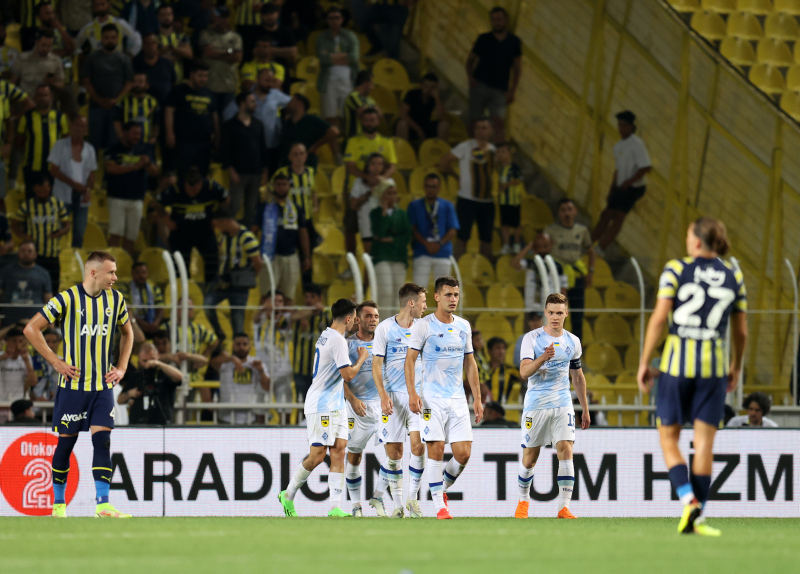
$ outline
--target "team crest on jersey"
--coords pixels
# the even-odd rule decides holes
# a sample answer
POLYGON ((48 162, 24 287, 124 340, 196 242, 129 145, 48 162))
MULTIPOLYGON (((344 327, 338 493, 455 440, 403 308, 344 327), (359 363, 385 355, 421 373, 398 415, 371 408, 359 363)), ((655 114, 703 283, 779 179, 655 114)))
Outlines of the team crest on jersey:
POLYGON ((388 415, 384 414, 382 416, 382 421, 384 424, 388 423, 389 417, 388 415))
POLYGON ((525 426, 526 429, 531 429, 532 427, 532 418, 530 417, 526 417, 525 426))
POLYGON ((108 306, 105 310, 105 315, 108 317, 110 317, 112 313, 112 309, 109 307, 108 306))
POLYGON ((329 426, 329 416, 321 416, 320 422, 321 420, 321 426, 325 428, 329 426))
POLYGON ((425 421, 429 421, 431 417, 431 409, 424 409, 423 412, 423 418, 425 421))
MULTIPOLYGON (((348 418, 348 427, 351 431, 354 428, 355 420, 354 418, 348 418)), ((323 426, 326 426, 326 424, 323 424, 323 426)))

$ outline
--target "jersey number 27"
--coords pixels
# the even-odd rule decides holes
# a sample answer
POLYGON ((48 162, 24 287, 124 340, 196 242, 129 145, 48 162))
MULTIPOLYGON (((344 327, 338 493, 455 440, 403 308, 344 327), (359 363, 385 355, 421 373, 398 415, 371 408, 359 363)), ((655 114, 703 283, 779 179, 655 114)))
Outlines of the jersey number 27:
POLYGON ((706 328, 715 329, 719 326, 725 311, 735 299, 735 292, 730 288, 710 286, 707 290, 695 283, 686 283, 680 287, 677 293, 677 299, 684 303, 673 312, 673 322, 679 326, 694 327, 700 327, 703 319, 695 313, 704 306, 707 297, 716 300, 706 318, 706 328))

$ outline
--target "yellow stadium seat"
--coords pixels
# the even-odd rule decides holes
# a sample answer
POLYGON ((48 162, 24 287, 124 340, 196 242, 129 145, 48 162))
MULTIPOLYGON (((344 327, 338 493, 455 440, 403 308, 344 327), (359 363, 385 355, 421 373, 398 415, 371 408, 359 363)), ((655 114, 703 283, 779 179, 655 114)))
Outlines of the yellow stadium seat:
POLYGON ((515 315, 525 308, 523 297, 519 289, 511 284, 497 283, 490 286, 487 292, 486 299, 488 307, 493 308, 512 309, 511 315, 515 315))
POLYGON ((419 150, 419 164, 425 166, 437 166, 441 157, 450 151, 451 148, 449 143, 437 138, 428 138, 421 143, 419 150))
POLYGON ((88 214, 89 221, 90 221, 96 224, 107 225, 109 220, 108 205, 106 193, 98 193, 93 196, 89 207, 88 214))
POLYGON ((749 66, 756 63, 756 53, 752 46, 750 41, 739 38, 729 37, 722 41, 720 48, 720 52, 728 61, 737 66, 749 66))
POLYGON ((482 255, 475 253, 466 253, 457 261, 464 281, 470 281, 479 286, 489 286, 495 282, 495 276, 493 268, 490 262, 482 255))
POLYGON ((544 201, 533 195, 524 194, 522 198, 521 205, 521 220, 527 224, 532 225, 534 229, 541 231, 554 222, 551 209, 544 201))
MULTIPOLYGON (((295 73, 297 78, 305 81, 312 86, 316 86, 317 79, 319 75, 320 65, 318 58, 312 56, 308 56, 302 58, 297 64, 295 73)), ((315 52, 312 48, 311 53, 315 52)))
POLYGON ((383 58, 374 63, 372 70, 374 82, 387 88, 393 91, 400 92, 408 88, 410 83, 407 72, 401 63, 390 58, 383 58))
POLYGON ((793 91, 786 91, 781 97, 780 105, 781 109, 791 116, 796 120, 800 119, 800 93, 793 91))
POLYGON ((760 64, 765 64, 775 66, 790 66, 793 62, 793 58, 792 53, 787 44, 781 40, 771 39, 765 39, 758 42, 756 53, 757 59, 760 64))
POLYGON ((483 294, 477 286, 471 283, 465 282, 466 283, 460 286, 460 301, 462 308, 481 309, 486 307, 483 294))
POLYGON ((800 15, 800 0, 774 0, 774 11, 780 13, 795 15, 800 15))
POLYGON ((610 394, 613 390, 613 385, 607 377, 601 374, 595 372, 589 371, 584 368, 585 376, 587 384, 587 389, 592 392, 594 399, 600 402, 602 394, 606 394, 606 401, 609 402, 610 394))
POLYGON ((409 178, 408 187, 408 191, 411 195, 418 196, 424 196, 424 178, 431 173, 438 175, 442 184, 443 189, 445 186, 445 178, 436 168, 420 166, 412 170, 409 178))
POLYGON ((668 0, 668 1, 672 8, 679 12, 694 12, 700 9, 700 4, 699 0, 668 0))
MULTIPOLYGON (((615 281, 608 263, 603 259, 599 257, 596 257, 594 267, 593 282, 593 286, 600 288, 612 285, 615 281)), ((587 259, 587 267, 588 265, 588 257, 587 259)))
POLYGON ((341 298, 355 300, 355 289, 353 281, 345 282, 338 281, 327 288, 327 301, 332 304, 341 298))
MULTIPOLYGON (((641 331, 641 322, 638 317, 634 322, 634 327, 633 332, 635 341, 640 341, 642 336, 641 331)), ((658 351, 656 352, 660 353, 659 345, 663 344, 666 339, 668 332, 668 327, 666 324, 659 338, 657 347, 658 351)), ((645 318, 649 320, 649 316, 645 318)), ((646 324, 645 327, 646 330, 646 324)))
POLYGON ((751 14, 743 13, 737 13, 729 15, 727 23, 727 36, 744 40, 761 40, 764 36, 764 32, 761 24, 757 17, 751 14))
POLYGON ((619 353, 613 346, 601 343, 595 343, 587 347, 584 351, 584 359, 583 364, 588 370, 608 376, 613 376, 622 372, 623 368, 619 353))
POLYGON ((589 321, 584 320, 583 325, 583 332, 581 340, 582 345, 586 346, 595 342, 594 332, 594 328, 589 321))
POLYGON ((323 171, 317 171, 315 178, 315 190, 318 197, 321 196, 326 195, 331 193, 331 183, 329 178, 327 174, 323 171))
POLYGON ((137 260, 146 263, 148 270, 149 280, 159 285, 168 284, 169 278, 167 267, 162 255, 166 250, 156 247, 149 247, 142 251, 137 260))
MULTIPOLYGON (((190 279, 188 282, 188 289, 189 297, 193 305, 197 308, 195 312, 196 314, 202 311, 201 307, 202 307, 204 300, 203 290, 197 282, 190 279)), ((164 289, 165 306, 171 304, 171 293, 170 289, 164 289)), ((177 289, 179 303, 183 294, 182 283, 178 280, 177 289)))
MULTIPOLYGON (((205 262, 197 249, 193 248, 190 256, 189 269, 190 278, 199 283, 205 283, 205 262)), ((176 273, 179 273, 176 267, 176 273)))
POLYGON ((496 261, 495 268, 498 282, 514 285, 517 287, 523 287, 525 283, 526 270, 518 270, 512 267, 510 263, 514 256, 512 255, 503 255, 496 261))
MULTIPOLYGON (((584 304, 586 309, 604 309, 605 305, 602 298, 599 293, 597 289, 593 287, 585 288, 585 302, 584 304)), ((590 312, 587 314, 595 314, 590 312)))
MULTIPOLYGON (((758 64, 750 68, 749 75, 749 80, 759 89, 768 94, 781 94, 785 89, 785 84, 783 76, 778 68, 765 64, 758 64)), ((795 56, 797 59, 797 50, 795 56)))
POLYGON ((319 159, 319 168, 333 170, 336 165, 336 161, 331 150, 330 146, 326 145, 319 148, 316 153, 319 159))
POLYGON ((321 254, 317 253, 312 258, 312 281, 319 285, 331 285, 335 280, 337 275, 335 266, 329 258, 321 254))
POLYGON ((405 176, 401 173, 396 171, 392 176, 392 178, 395 182, 395 184, 398 194, 405 195, 409 194, 405 176))
POLYGON ((800 91, 800 65, 795 64, 788 69, 786 75, 786 89, 792 91, 800 91))
POLYGON ((635 311, 639 310, 641 304, 640 295, 636 289, 629 284, 621 282, 616 282, 608 287, 605 293, 605 302, 607 308, 629 309, 635 311))
POLYGON ((88 222, 86 228, 83 241, 83 248, 89 251, 105 250, 108 246, 106 237, 101 228, 92 222, 88 222))
POLYGON ((697 11, 691 18, 691 27, 699 34, 706 39, 711 41, 723 39, 726 35, 726 26, 724 20, 717 14, 710 12, 701 12, 697 11))
POLYGON ((127 282, 131 280, 131 274, 133 261, 129 253, 120 247, 110 247, 105 250, 116 258, 117 272, 118 280, 127 282))
POLYGON ((458 178, 449 174, 445 179, 445 183, 442 187, 439 196, 454 203, 457 201, 457 197, 460 186, 458 178))
POLYGON ((367 34, 359 33, 357 35, 359 42, 359 48, 360 56, 362 57, 368 53, 372 48, 371 43, 366 35, 367 34))
POLYGON ((737 0, 736 5, 736 10, 762 16, 767 15, 773 12, 772 0, 737 0))
POLYGON ((511 325, 504 315, 500 313, 483 312, 479 314, 474 325, 474 330, 480 331, 483 337, 484 341, 488 341, 491 337, 499 337, 506 341, 509 345, 513 345, 516 339, 513 332, 511 325))
POLYGON ((707 11, 725 14, 736 11, 736 0, 701 0, 701 7, 707 11))
MULTIPOLYGON (((399 195, 397 204, 399 208, 403 210, 407 210, 410 203, 418 198, 409 193, 399 195)), ((413 278, 408 280, 413 282, 413 278)))
POLYGON ((767 38, 772 38, 783 41, 796 41, 800 33, 800 28, 794 16, 782 13, 774 13, 766 17, 764 27, 765 34, 767 38))
POLYGON ((341 199, 339 196, 329 195, 326 195, 319 197, 318 202, 319 209, 314 216, 314 221, 321 223, 334 223, 342 220, 342 210, 341 199))
POLYGON ((334 169, 331 177, 330 190, 333 195, 341 196, 345 189, 345 185, 347 178, 347 173, 346 166, 342 165, 334 169))
POLYGON ((344 255, 345 251, 344 236, 341 230, 332 225, 316 225, 317 231, 323 239, 322 243, 315 248, 313 252, 327 255, 344 255))
POLYGON ((404 170, 414 170, 417 166, 417 160, 415 151, 408 141, 397 137, 391 137, 392 141, 394 144, 395 150, 397 157, 397 169, 404 170))
POLYGON ((398 104, 396 95, 389 89, 379 84, 375 84, 370 94, 370 95, 375 101, 377 105, 385 116, 396 116, 398 112, 398 104))
MULTIPOLYGON (((75 255, 75 249, 70 247, 59 252, 60 272, 60 280, 62 284, 74 285, 83 281, 83 271, 75 255)), ((60 289, 60 286, 54 286, 54 288, 60 289)))
POLYGON ((624 356, 624 366, 627 371, 637 372, 640 358, 640 348, 638 342, 635 342, 627 347, 624 356))
POLYGON ((606 343, 615 346, 626 346, 633 342, 630 326, 626 320, 620 315, 616 313, 603 313, 598 316, 594 326, 594 337, 596 342, 606 343))
POLYGON ((469 136, 466 125, 460 114, 447 112, 446 117, 449 127, 449 132, 448 143, 452 146, 456 145, 461 142, 469 139, 469 136))

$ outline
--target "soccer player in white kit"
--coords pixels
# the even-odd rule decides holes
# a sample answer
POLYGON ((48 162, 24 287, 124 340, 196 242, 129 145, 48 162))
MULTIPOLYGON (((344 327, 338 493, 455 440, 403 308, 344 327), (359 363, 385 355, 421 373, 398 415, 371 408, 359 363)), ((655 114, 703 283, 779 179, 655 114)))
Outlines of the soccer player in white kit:
POLYGON ((528 383, 521 421, 523 456, 520 464, 518 482, 520 497, 514 518, 527 518, 534 467, 542 446, 555 445, 559 462, 557 480, 559 487, 559 507, 558 518, 572 519, 576 518, 569 509, 574 483, 574 473, 572 449, 575 437, 575 416, 570 389, 571 376, 582 409, 581 428, 585 430, 589 427, 590 421, 586 391, 586 382, 581 366, 582 347, 579 338, 562 328, 568 314, 567 298, 559 292, 547 296, 545 307, 545 326, 530 332, 524 336, 521 348, 520 374, 528 383))
POLYGON ((447 504, 446 491, 463 471, 470 457, 473 438, 469 410, 464 390, 462 375, 465 369, 473 397, 476 424, 480 423, 483 414, 477 365, 473 354, 471 326, 465 319, 454 315, 459 299, 459 283, 454 277, 444 276, 436 279, 434 295, 438 310, 413 324, 405 365, 405 374, 411 412, 422 413, 421 430, 422 438, 427 444, 428 457, 427 466, 430 489, 438 519, 452 519, 447 504), (422 352, 423 376, 421 399, 415 388, 417 356, 422 352), (454 455, 442 470, 445 442, 450 443, 454 455))
MULTIPOLYGON (((386 468, 381 467, 381 480, 378 485, 389 484, 396 509, 403 513, 402 502, 403 472, 402 464, 403 450, 406 434, 410 435, 411 453, 409 462, 410 490, 405 507, 413 519, 423 517, 417 498, 424 468, 424 448, 420 435, 420 415, 412 412, 409 407, 409 400, 405 377, 405 360, 414 323, 421 318, 426 308, 426 289, 413 283, 406 283, 399 288, 400 310, 398 314, 383 321, 377 327, 373 344, 372 374, 381 402, 382 414, 378 429, 378 440, 384 444, 387 458, 386 468)), ((422 381, 422 360, 418 357, 415 366, 415 377, 416 391, 420 392, 422 381)), ((372 498, 378 498, 378 491, 372 498)), ((382 490, 379 496, 382 502, 382 490)))
POLYGON ((323 462, 326 452, 330 453, 330 471, 328 478, 330 497, 329 517, 351 517, 340 509, 344 478, 344 458, 348 434, 345 405, 344 381, 350 382, 356 377, 368 354, 364 347, 357 350, 358 359, 355 364, 351 364, 345 335, 352 330, 356 319, 356 305, 348 299, 340 299, 331 306, 332 324, 322 332, 315 346, 312 383, 305 401, 304 412, 306 416, 310 453, 297 468, 286 490, 280 492, 278 498, 287 517, 297 516, 294 506, 294 497, 316 467, 323 462))
MULTIPOLYGON (((359 349, 366 349, 368 355, 355 378, 344 386, 347 403, 347 419, 349 432, 346 453, 345 480, 352 504, 352 517, 362 517, 361 492, 362 479, 360 467, 363 450, 375 435, 380 415, 380 399, 372 377, 373 345, 375 330, 379 322, 379 311, 375 302, 370 300, 360 303, 356 309, 358 331, 348 339, 350 361, 357 362, 359 349)), ((387 516, 381 503, 377 510, 379 516, 387 516)))

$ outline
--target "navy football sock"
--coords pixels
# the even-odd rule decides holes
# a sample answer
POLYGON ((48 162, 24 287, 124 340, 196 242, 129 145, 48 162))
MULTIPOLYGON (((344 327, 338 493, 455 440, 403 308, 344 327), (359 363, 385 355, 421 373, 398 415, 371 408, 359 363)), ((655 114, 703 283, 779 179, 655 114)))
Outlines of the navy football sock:
POLYGON ((708 498, 711 484, 711 476, 699 475, 692 473, 690 478, 693 490, 700 504, 704 506, 708 498))
POLYGON ((689 474, 687 464, 679 464, 669 469, 669 478, 673 487, 684 505, 691 503, 696 498, 696 494, 693 490, 692 486, 689 480, 689 474))
POLYGON ((57 445, 52 458, 52 469, 54 500, 54 504, 65 504, 65 494, 70 462, 70 456, 78 438, 78 434, 73 436, 59 436, 57 445))
POLYGON ((110 431, 97 431, 92 436, 92 440, 94 448, 93 463, 92 471, 96 487, 97 499, 97 504, 107 503, 109 494, 112 475, 110 449, 110 431))

